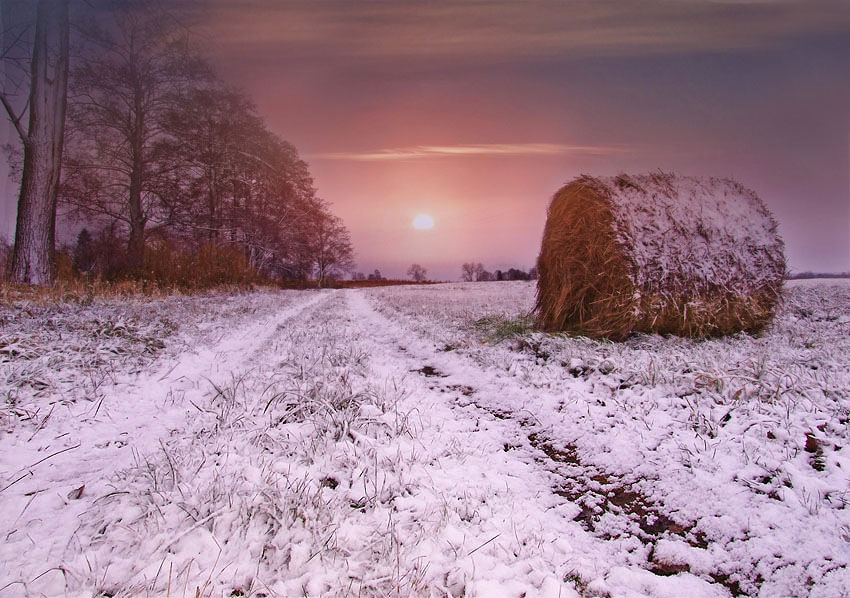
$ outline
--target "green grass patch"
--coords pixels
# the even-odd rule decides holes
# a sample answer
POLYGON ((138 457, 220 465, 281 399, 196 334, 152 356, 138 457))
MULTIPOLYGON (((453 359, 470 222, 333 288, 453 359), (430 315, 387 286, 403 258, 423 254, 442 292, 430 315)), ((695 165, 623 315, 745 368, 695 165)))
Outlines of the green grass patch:
POLYGON ((485 341, 497 344, 505 340, 528 333, 533 328, 534 320, 529 314, 523 314, 515 317, 508 317, 504 315, 494 315, 481 318, 475 321, 475 327, 484 337, 485 341))

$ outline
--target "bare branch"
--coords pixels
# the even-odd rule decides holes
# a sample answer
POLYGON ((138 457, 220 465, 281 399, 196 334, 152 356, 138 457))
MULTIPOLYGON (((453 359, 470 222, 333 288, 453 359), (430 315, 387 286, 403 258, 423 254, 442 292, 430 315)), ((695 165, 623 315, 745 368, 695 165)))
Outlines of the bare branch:
POLYGON ((0 92, 0 101, 3 105, 7 113, 19 136, 25 145, 29 145, 29 137, 26 130, 22 126, 21 121, 23 114, 19 116, 15 114, 14 110, 4 93, 0 92))

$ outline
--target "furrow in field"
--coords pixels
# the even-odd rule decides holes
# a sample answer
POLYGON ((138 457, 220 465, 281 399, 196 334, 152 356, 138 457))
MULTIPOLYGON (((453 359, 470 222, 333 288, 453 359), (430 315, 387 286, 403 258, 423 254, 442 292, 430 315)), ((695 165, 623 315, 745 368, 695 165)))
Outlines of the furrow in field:
MULTIPOLYGON (((693 529, 694 523, 676 522, 664 515, 664 509, 618 476, 583 463, 573 448, 562 446, 551 438, 552 431, 536 420, 535 412, 540 389, 522 387, 516 379, 497 370, 487 370, 456 352, 439 351, 434 345, 376 312, 363 294, 353 294, 349 299, 356 317, 374 344, 373 350, 387 367, 411 373, 432 399, 450 408, 454 417, 474 420, 477 427, 486 427, 488 438, 498 438, 491 448, 493 471, 498 473, 497 463, 507 460, 514 475, 521 470, 527 486, 536 488, 535 503, 563 509, 570 516, 551 520, 563 527, 551 530, 556 537, 567 538, 584 552, 595 556, 593 568, 584 567, 555 543, 551 544, 547 558, 573 564, 572 575, 579 589, 592 586, 597 591, 630 592, 637 596, 669 588, 689 587, 693 595, 706 596, 735 593, 737 588, 720 574, 712 575, 707 571, 701 579, 689 573, 686 568, 654 558, 654 542, 661 538, 673 538, 701 549, 705 548, 704 541, 693 529), (594 522, 605 516, 605 532, 597 533, 594 522), (540 495, 541 490, 552 494, 544 501, 540 495), (614 536, 610 535, 611 528, 618 529, 614 536)), ((519 512, 536 507, 522 502, 528 499, 518 492, 515 507, 519 512)))
POLYGON ((542 450, 547 464, 562 477, 555 490, 583 507, 578 520, 596 535, 617 541, 632 538, 644 542, 643 567, 678 579, 682 569, 723 585, 731 594, 755 596, 782 594, 820 596, 846 595, 848 575, 846 502, 846 458, 841 449, 846 445, 845 369, 819 347, 842 346, 843 301, 838 292, 809 297, 792 292, 774 327, 761 338, 737 337, 702 342, 642 336, 620 344, 544 335, 520 326, 529 288, 494 285, 448 285, 444 288, 383 290, 366 293, 379 313, 394 327, 406 354, 415 353, 425 365, 415 366, 437 386, 464 389, 457 400, 478 405, 496 418, 521 420, 528 435, 519 438, 542 450))

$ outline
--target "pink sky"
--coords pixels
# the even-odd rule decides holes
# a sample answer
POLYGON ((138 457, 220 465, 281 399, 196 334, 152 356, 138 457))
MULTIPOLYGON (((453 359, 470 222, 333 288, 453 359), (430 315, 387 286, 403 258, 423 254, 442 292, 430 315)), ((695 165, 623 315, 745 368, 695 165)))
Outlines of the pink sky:
POLYGON ((248 90, 272 130, 295 145, 310 164, 319 193, 345 221, 353 236, 359 270, 403 277, 411 262, 421 263, 435 279, 458 279, 462 261, 481 261, 489 268, 530 267, 535 263, 549 198, 562 184, 581 173, 600 175, 661 169, 696 175, 731 176, 758 192, 778 218, 792 270, 850 271, 850 4, 845 0, 584 1, 574 0, 414 2, 323 0, 210 0, 197 10, 200 45, 225 79, 248 90), (410 222, 423 211, 437 220, 433 230, 415 231, 410 222))

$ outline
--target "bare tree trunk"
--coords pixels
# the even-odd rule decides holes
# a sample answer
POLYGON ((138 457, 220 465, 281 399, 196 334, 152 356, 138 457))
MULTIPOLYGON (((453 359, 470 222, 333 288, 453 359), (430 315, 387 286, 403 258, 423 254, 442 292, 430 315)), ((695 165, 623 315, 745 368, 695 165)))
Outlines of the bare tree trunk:
POLYGON ((129 269, 136 272, 142 267, 144 254, 146 218, 142 201, 142 192, 145 162, 145 151, 143 142, 145 122, 144 117, 145 112, 142 103, 143 92, 137 81, 133 83, 133 112, 134 118, 130 136, 132 165, 131 166, 128 194, 129 220, 130 225, 127 256, 129 269))
MULTIPOLYGON (((14 238, 14 229, 16 217, 16 203, 13 199, 15 185, 11 180, 8 161, 0 158, 0 237, 4 242, 14 238)), ((0 52, 6 57, 14 40, 9 31, 12 22, 11 2, 0 1, 0 52)), ((0 146, 11 145, 18 134, 14 130, 12 121, 0 118, 0 146)), ((8 59, 0 59, 0 91, 2 91, 4 82, 8 81, 7 77, 11 74, 11 70, 8 59)), ((5 278, 9 273, 5 268, 0 274, 0 279, 5 278)), ((10 267, 12 262, 8 262, 5 267, 10 267)))
POLYGON ((129 194, 128 201, 130 230, 129 230, 127 259, 130 271, 137 271, 142 267, 144 253, 146 220, 143 212, 141 184, 141 167, 134 163, 130 177, 129 194))
POLYGON ((31 66, 31 82, 29 100, 29 129, 24 133, 18 120, 16 124, 24 146, 24 159, 11 275, 14 282, 48 286, 55 279, 55 225, 56 205, 63 145, 67 90, 69 49, 68 0, 38 0, 34 48, 31 66))
POLYGON ((139 271, 143 264, 145 241, 145 224, 141 219, 137 218, 131 220, 128 241, 127 264, 130 271, 135 272, 139 271))
POLYGON ((217 244, 221 226, 219 220, 219 202, 217 184, 214 172, 207 197, 208 224, 209 228, 208 233, 208 242, 217 244))

